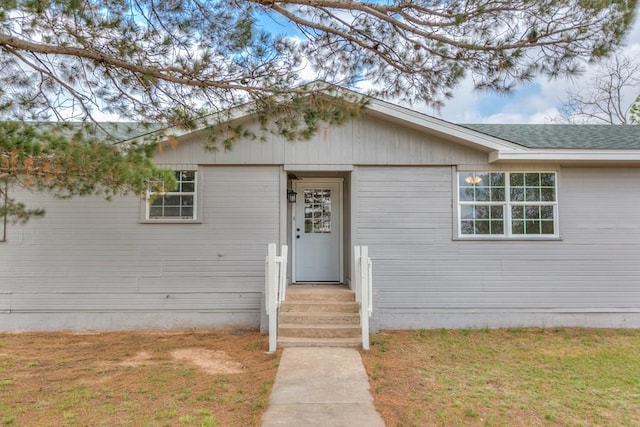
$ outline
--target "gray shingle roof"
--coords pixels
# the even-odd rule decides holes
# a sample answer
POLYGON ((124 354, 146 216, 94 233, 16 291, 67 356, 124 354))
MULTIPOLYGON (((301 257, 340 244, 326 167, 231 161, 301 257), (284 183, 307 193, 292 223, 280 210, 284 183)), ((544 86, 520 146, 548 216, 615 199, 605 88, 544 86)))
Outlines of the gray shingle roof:
POLYGON ((133 138, 142 136, 162 128, 161 124, 149 124, 134 122, 105 122, 97 123, 67 122, 63 123, 47 122, 32 123, 43 129, 50 130, 57 126, 64 134, 70 135, 84 128, 88 132, 94 132, 97 138, 105 138, 115 141, 124 141, 133 138))
POLYGON ((640 149, 640 125, 586 125, 542 124, 463 124, 462 126, 530 148, 535 149, 640 149))

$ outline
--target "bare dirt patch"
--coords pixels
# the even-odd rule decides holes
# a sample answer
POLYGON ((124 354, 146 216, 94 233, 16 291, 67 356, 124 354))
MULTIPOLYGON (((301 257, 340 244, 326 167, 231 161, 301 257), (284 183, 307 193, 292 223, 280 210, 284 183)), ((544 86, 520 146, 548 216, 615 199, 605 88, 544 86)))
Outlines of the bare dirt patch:
POLYGON ((210 375, 227 374, 237 374, 243 372, 243 367, 239 362, 232 360, 225 351, 215 350, 210 350, 202 348, 191 348, 187 349, 179 349, 171 352, 172 357, 179 361, 187 361, 200 368, 210 375))
POLYGON ((201 426, 246 426, 259 425, 276 373, 279 354, 267 354, 267 337, 254 332, 238 335, 228 331, 166 332, 60 333, 34 333, 0 334, 0 425, 25 425, 150 426, 194 425, 201 426))
POLYGON ((132 367, 139 367, 144 365, 148 365, 150 360, 152 359, 152 355, 149 352, 143 351, 138 353, 132 357, 124 360, 118 363, 117 366, 132 367))

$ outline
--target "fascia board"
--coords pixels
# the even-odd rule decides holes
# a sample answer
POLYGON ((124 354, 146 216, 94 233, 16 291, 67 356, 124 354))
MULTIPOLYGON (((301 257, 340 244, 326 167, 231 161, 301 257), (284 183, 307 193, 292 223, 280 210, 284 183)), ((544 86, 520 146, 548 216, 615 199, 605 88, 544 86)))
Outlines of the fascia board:
POLYGON ((372 99, 365 110, 373 111, 391 118, 413 125, 413 127, 442 134, 471 145, 475 145, 490 150, 494 150, 512 152, 527 150, 522 146, 469 129, 410 109, 375 99, 372 99))
POLYGON ((497 150, 493 151, 489 154, 489 163, 505 162, 510 161, 567 162, 607 162, 636 163, 640 162, 640 150, 547 150, 534 150, 506 152, 497 150))

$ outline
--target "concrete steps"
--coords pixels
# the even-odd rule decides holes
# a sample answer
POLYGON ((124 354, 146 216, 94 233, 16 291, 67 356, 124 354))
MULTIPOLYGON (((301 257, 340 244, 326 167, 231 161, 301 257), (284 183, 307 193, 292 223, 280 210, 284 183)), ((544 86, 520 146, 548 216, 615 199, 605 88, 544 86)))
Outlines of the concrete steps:
POLYGON ((361 332, 359 314, 359 305, 355 300, 355 293, 343 285, 291 285, 287 290, 287 296, 280 309, 278 332, 278 344, 282 347, 326 346, 331 347, 356 347, 361 345, 361 332))

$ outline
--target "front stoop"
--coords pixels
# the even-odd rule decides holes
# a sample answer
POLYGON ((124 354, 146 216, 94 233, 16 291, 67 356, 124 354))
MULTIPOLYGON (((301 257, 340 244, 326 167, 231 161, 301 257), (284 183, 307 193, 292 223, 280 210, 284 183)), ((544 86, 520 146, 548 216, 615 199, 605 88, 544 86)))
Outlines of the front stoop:
POLYGON ((355 300, 355 293, 343 285, 290 285, 287 290, 287 297, 280 307, 278 334, 278 345, 284 347, 322 346, 331 347, 356 347, 361 345, 361 331, 359 315, 359 305, 355 300))

